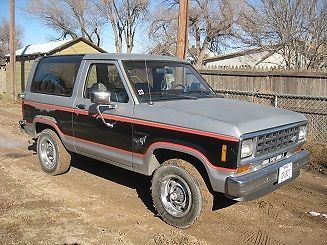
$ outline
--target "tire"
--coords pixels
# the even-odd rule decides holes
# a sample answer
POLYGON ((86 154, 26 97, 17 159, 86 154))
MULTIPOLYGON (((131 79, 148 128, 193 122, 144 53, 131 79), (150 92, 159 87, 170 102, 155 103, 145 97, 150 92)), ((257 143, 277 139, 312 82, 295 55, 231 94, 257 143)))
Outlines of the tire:
POLYGON ((168 224, 178 228, 187 228, 203 217, 204 213, 212 211, 213 197, 208 189, 204 180, 201 175, 195 167, 186 161, 179 159, 171 159, 163 163, 155 172, 153 176, 151 189, 153 202, 155 208, 162 219, 168 224))
POLYGON ((69 169, 71 161, 71 156, 67 150, 66 150, 57 134, 53 130, 49 129, 44 129, 39 135, 37 142, 37 152, 40 164, 43 171, 51 175, 59 175, 67 172, 69 169))

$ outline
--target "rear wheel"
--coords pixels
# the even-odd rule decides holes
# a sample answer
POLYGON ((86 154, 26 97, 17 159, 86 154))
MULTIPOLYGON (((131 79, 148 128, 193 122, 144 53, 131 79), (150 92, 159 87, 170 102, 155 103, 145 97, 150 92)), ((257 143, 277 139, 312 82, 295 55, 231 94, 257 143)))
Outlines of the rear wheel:
POLYGON ((184 160, 176 159, 171 159, 162 164, 156 171, 153 176, 152 185, 152 195, 154 206, 161 217, 166 223, 179 228, 186 228, 192 225, 194 222, 202 217, 204 213, 212 209, 212 202, 213 198, 206 185, 201 175, 194 166, 184 160))
POLYGON ((37 142, 37 152, 41 167, 43 171, 51 175, 58 175, 67 172, 70 166, 71 156, 65 148, 57 134, 51 129, 44 129, 39 135, 37 142))

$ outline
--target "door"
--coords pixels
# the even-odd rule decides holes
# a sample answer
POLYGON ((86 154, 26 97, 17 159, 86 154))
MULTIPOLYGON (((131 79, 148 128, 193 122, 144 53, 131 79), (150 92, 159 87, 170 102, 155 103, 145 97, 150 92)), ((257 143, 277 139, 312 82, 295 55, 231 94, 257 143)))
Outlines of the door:
POLYGON ((84 62, 84 73, 81 77, 85 80, 80 82, 79 89, 79 93, 74 104, 73 128, 75 143, 75 147, 77 152, 88 156, 97 158, 101 160, 106 160, 116 165, 121 165, 132 168, 132 117, 134 104, 128 91, 117 62, 109 62, 98 60, 88 60, 84 62), (106 123, 112 124, 111 128, 103 122, 97 111, 97 105, 93 104, 90 99, 91 91, 98 88, 105 89, 111 93, 111 100, 117 107, 112 109, 101 107, 101 113, 106 123))

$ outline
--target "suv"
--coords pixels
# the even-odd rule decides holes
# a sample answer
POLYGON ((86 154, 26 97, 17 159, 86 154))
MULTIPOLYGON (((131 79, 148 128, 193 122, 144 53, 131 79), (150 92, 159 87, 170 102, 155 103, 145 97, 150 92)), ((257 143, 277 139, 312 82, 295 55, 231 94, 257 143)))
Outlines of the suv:
POLYGON ((88 54, 79 55, 52 56, 40 58, 33 64, 22 103, 23 120, 19 122, 22 129, 37 141, 37 152, 42 170, 51 175, 56 175, 68 172, 72 153, 83 155, 152 177, 151 191, 154 205, 163 220, 169 224, 181 228, 188 227, 201 217, 205 210, 212 208, 213 193, 218 192, 223 193, 230 199, 241 201, 255 199, 276 189, 296 178, 299 174, 301 168, 309 162, 309 153, 301 148, 306 140, 307 120, 303 115, 286 110, 223 98, 217 95, 188 61, 171 57, 148 55, 116 54, 88 54))

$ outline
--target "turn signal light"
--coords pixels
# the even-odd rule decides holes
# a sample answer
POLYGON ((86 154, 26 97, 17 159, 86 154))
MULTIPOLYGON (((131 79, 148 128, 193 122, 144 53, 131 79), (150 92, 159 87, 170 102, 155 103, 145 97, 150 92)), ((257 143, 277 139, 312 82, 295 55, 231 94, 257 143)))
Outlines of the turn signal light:
POLYGON ((222 145, 221 156, 221 160, 222 162, 226 162, 227 150, 227 145, 222 145))
POLYGON ((252 165, 249 164, 245 165, 238 167, 236 173, 238 174, 242 173, 247 172, 250 170, 251 166, 252 165))

